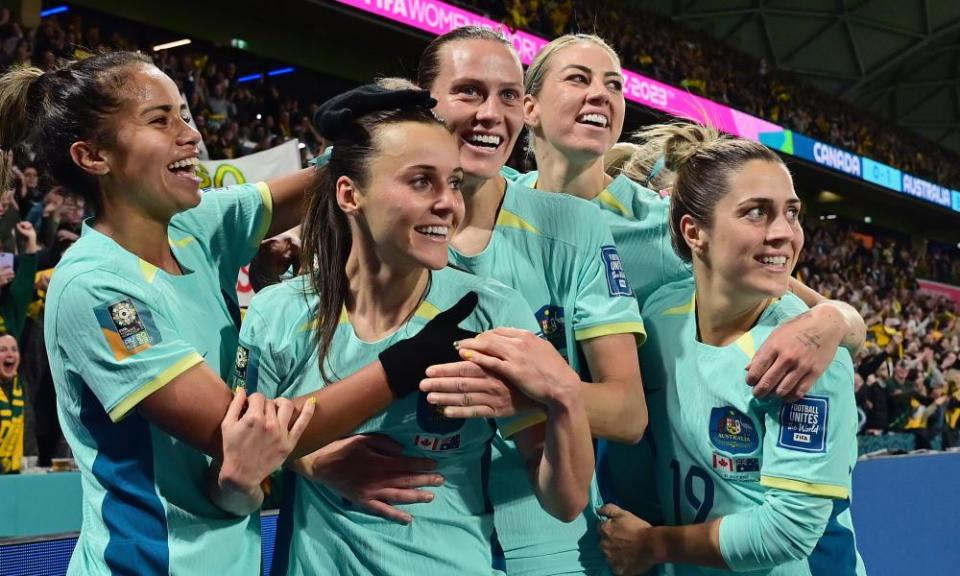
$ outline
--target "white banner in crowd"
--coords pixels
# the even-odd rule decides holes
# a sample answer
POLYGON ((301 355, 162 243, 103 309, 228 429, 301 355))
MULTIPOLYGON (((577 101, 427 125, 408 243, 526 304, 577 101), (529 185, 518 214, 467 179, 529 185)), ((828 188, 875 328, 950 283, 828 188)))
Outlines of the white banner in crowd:
MULTIPOLYGON (((198 172, 201 179, 201 189, 218 188, 235 184, 263 181, 297 171, 301 168, 300 154, 297 140, 293 139, 268 150, 239 158, 230 160, 202 161, 198 172)), ((244 266, 240 271, 236 289, 240 306, 247 307, 253 295, 253 289, 249 280, 248 267, 244 266)))

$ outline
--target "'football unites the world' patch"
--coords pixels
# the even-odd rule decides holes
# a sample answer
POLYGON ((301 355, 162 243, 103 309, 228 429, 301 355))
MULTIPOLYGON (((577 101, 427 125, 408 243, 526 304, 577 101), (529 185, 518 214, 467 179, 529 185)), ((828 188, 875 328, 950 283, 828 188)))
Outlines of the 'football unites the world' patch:
POLYGON ((781 407, 779 419, 780 429, 778 440, 778 446, 797 451, 821 453, 826 452, 829 403, 828 397, 808 396, 795 402, 785 404, 781 407))
POLYGON ((626 274, 623 268, 622 262, 615 246, 603 246, 601 249, 601 254, 604 264, 607 278, 609 294, 611 296, 633 296, 633 292, 626 274))

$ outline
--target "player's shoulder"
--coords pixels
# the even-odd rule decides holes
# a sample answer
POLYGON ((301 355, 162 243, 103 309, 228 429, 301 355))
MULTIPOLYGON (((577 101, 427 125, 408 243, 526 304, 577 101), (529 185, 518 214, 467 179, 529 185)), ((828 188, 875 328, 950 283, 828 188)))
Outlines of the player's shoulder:
POLYGON ((678 280, 664 285, 656 289, 646 300, 643 307, 642 314, 647 323, 661 317, 692 314, 694 309, 695 285, 693 276, 678 280))
POLYGON ((311 318, 315 311, 319 298, 316 292, 312 289, 309 275, 301 275, 286 281, 263 288, 251 300, 244 322, 254 322, 266 325, 273 325, 293 329, 311 318))

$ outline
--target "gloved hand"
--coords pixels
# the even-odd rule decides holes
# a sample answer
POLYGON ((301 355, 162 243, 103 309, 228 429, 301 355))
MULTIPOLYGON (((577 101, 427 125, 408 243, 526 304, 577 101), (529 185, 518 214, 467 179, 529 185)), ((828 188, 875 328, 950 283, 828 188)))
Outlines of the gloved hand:
POLYGON ((452 343, 468 338, 475 337, 477 333, 459 328, 458 324, 470 315, 479 303, 477 294, 471 291, 461 298, 455 305, 439 314, 424 326, 422 330, 410 338, 397 342, 380 353, 379 358, 387 376, 388 384, 396 397, 401 398, 418 389, 420 381, 425 377, 427 367, 434 365, 460 361, 459 354, 452 343))
POLYGON ((437 105, 437 101, 431 97, 429 91, 408 89, 398 90, 387 89, 376 84, 366 84, 333 97, 320 106, 314 116, 314 125, 321 135, 329 140, 334 140, 357 118, 374 111, 404 109, 419 107, 430 109, 437 105))

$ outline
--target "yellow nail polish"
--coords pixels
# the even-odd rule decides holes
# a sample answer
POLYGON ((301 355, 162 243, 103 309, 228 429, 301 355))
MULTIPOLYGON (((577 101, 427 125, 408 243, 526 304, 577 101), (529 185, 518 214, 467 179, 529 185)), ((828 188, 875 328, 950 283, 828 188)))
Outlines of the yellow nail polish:
POLYGON ((474 355, 475 354, 471 351, 466 351, 463 353, 463 357, 468 360, 472 358, 474 355))
POLYGON ((244 389, 242 386, 238 386, 233 389, 234 394, 237 394, 244 389))
POLYGON ((312 396, 308 399, 307 404, 314 406, 317 404, 317 400, 315 396, 312 396))

